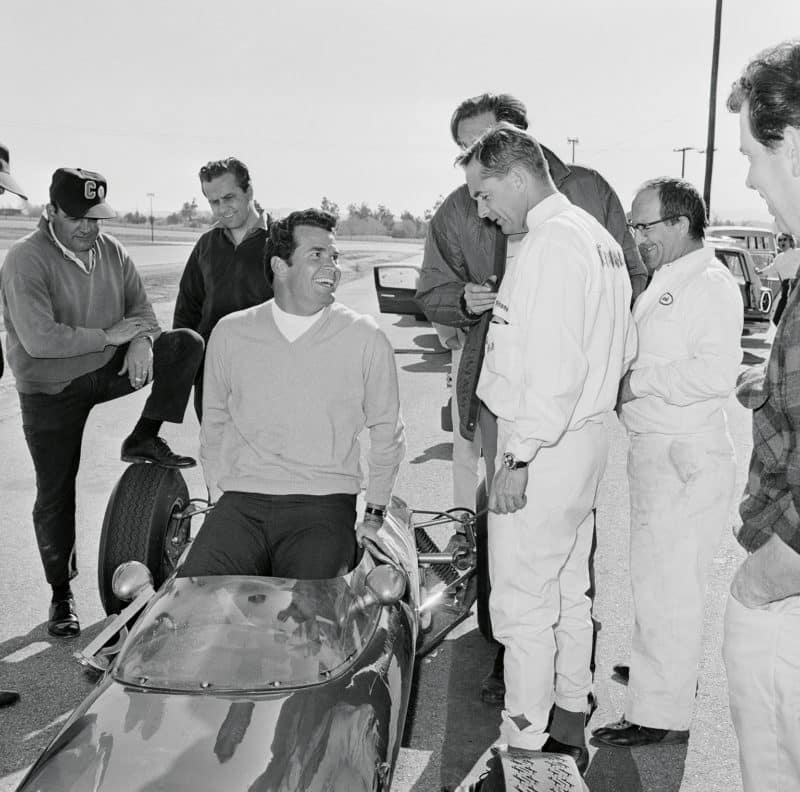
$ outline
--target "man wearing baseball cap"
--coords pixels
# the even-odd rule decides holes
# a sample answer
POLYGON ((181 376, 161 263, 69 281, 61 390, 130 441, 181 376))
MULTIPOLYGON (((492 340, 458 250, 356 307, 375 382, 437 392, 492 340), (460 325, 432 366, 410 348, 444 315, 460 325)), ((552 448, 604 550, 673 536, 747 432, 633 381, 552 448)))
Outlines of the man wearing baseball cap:
MULTIPOLYGON (((8 148, 0 143, 0 195, 5 192, 9 192, 14 194, 27 201, 27 196, 23 193, 22 189, 16 181, 12 178, 10 171, 10 156, 8 148)), ((19 700, 19 694, 15 691, 8 691, 0 690, 0 707, 10 706, 19 700)), ((2 376, 4 368, 2 348, 0 345, 0 377, 2 376)))
POLYGON ((203 353, 203 339, 190 329, 161 332, 139 275, 124 247, 113 237, 100 231, 99 221, 116 215, 106 201, 107 183, 102 175, 87 170, 60 168, 53 173, 49 202, 36 230, 11 246, 0 274, 0 290, 8 335, 8 360, 17 380, 25 436, 36 471, 37 494, 33 512, 34 527, 46 577, 53 590, 48 626, 51 635, 68 638, 81 632, 69 580, 77 574, 75 547, 75 483, 79 465, 83 430, 93 405, 135 392, 152 381, 154 385, 135 428, 122 444, 122 461, 149 462, 168 467, 194 466, 193 458, 176 455, 158 435, 162 422, 182 422, 195 374, 203 353))

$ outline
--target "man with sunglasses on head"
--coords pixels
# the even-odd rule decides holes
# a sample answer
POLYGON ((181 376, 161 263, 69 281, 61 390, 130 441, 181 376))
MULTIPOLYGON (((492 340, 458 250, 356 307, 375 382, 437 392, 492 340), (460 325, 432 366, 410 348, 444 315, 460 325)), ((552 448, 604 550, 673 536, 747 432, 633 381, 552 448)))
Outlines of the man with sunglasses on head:
MULTIPOLYGON (((257 305, 272 298, 273 291, 265 270, 264 256, 266 248, 269 217, 257 209, 248 167, 235 156, 209 162, 199 170, 200 185, 217 223, 200 237, 189 257, 181 279, 174 312, 173 328, 190 328, 199 333, 207 344, 216 323, 230 313, 257 305)), ((194 406, 199 421, 202 417, 203 365, 198 370, 194 388, 194 406)))
POLYGON ((638 354, 621 383, 618 412, 630 435, 628 470, 630 493, 630 570, 635 619, 629 670, 629 679, 623 719, 593 731, 594 740, 614 748, 687 742, 693 711, 701 650, 706 580, 712 556, 729 521, 736 470, 734 448, 728 431, 725 405, 735 385, 741 359, 740 341, 743 323, 743 305, 739 288, 730 272, 703 243, 707 221, 705 204, 694 186, 680 179, 662 178, 647 182, 638 190, 632 205, 630 226, 653 280, 632 309, 639 340, 638 354))

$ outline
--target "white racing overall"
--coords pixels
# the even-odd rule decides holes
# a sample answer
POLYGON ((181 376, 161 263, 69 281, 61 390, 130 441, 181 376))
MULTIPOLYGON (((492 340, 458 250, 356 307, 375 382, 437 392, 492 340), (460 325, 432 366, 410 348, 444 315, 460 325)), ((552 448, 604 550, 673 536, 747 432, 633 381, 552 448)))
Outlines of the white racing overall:
POLYGON ((530 462, 526 507, 511 515, 490 513, 488 531, 489 565, 492 588, 490 606, 494 635, 506 647, 505 668, 506 697, 500 738, 512 746, 537 749, 545 742, 548 714, 554 701, 565 710, 584 712, 591 687, 590 662, 592 631, 588 585, 588 564, 593 528, 592 512, 609 447, 603 418, 614 409, 620 377, 635 351, 635 335, 629 309, 631 288, 622 252, 611 236, 595 220, 560 194, 553 194, 528 212, 528 233, 500 286, 487 338, 486 354, 477 393, 498 419, 498 469, 504 452, 530 462))
POLYGON ((729 526, 736 467, 724 406, 733 389, 741 360, 742 298, 731 274, 715 259, 713 250, 702 248, 661 267, 633 309, 640 346, 629 383, 636 398, 622 406, 621 417, 630 435, 628 470, 630 490, 630 570, 635 614, 625 717, 640 726, 688 731, 692 718, 702 641, 705 587, 710 563, 723 531, 729 526))

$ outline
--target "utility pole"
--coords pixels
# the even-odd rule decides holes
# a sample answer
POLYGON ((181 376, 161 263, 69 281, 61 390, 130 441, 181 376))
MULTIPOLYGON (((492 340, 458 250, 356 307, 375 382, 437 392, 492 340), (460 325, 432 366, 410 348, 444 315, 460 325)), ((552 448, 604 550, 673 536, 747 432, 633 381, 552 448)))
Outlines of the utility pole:
POLYGON ((154 226, 153 203, 153 199, 156 193, 150 192, 146 194, 150 200, 150 211, 149 220, 151 232, 151 243, 154 242, 154 226))
POLYGON ((706 163, 704 189, 704 198, 709 220, 711 216, 711 186, 712 182, 715 134, 716 100, 721 27, 722 5, 722 0, 716 0, 710 88, 707 143, 706 148, 706 163))
POLYGON ((568 144, 572 145, 572 164, 576 163, 575 162, 575 146, 579 143, 579 139, 577 137, 571 138, 573 137, 567 137, 568 144))
POLYGON ((686 152, 690 150, 697 150, 693 147, 685 146, 684 147, 674 148, 673 151, 675 152, 679 152, 682 154, 681 167, 681 179, 685 178, 685 168, 686 152))

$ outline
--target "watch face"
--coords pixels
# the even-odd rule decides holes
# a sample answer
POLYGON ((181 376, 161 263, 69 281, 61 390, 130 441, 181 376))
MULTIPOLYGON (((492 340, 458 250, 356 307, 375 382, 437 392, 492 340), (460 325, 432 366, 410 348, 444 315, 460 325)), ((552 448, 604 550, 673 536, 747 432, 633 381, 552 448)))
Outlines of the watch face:
POLYGON ((515 459, 512 454, 507 452, 503 456, 503 463, 505 467, 509 469, 513 469, 515 464, 515 459))

